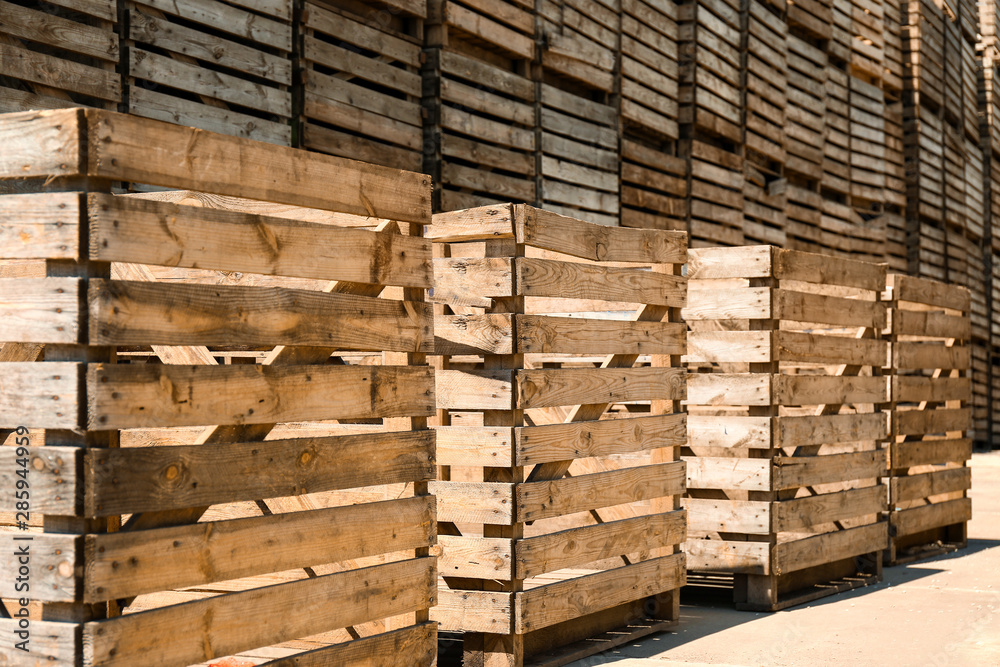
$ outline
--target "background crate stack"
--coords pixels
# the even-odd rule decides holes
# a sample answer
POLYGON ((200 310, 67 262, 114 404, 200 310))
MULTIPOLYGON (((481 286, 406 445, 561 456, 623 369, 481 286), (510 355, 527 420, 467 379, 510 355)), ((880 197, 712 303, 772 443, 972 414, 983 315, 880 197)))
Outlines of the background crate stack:
POLYGON ((115 0, 54 0, 42 2, 5 2, 0 3, 3 21, 0 27, 0 56, 3 66, 0 76, 0 112, 71 107, 83 105, 115 110, 121 101, 121 81, 115 70, 119 60, 119 43, 116 27, 118 18, 115 0))
POLYGON ((537 6, 537 35, 539 42, 540 84, 539 105, 541 190, 538 203, 545 208, 600 224, 618 226, 620 219, 619 174, 619 109, 613 98, 617 85, 615 73, 620 49, 621 9, 619 0, 566 0, 562 2, 542 1, 537 6))
POLYGON ((442 353, 437 377, 439 481, 431 487, 437 497, 443 585, 433 616, 445 631, 464 631, 465 664, 535 664, 562 665, 657 630, 678 619, 678 589, 684 582, 683 543, 686 521, 679 505, 684 486, 684 465, 678 458, 687 431, 680 407, 686 384, 679 357, 686 349, 686 327, 678 318, 686 297, 686 280, 678 275, 688 253, 685 232, 603 227, 519 204, 437 214, 429 233, 437 242, 435 264, 436 352, 442 353), (610 418, 601 419, 614 406, 628 406, 610 418))
POLYGON ((906 165, 905 160, 902 93, 903 87, 902 12, 899 0, 884 0, 884 39, 885 57, 882 84, 886 107, 885 114, 885 169, 886 177, 884 197, 885 260, 891 270, 902 272, 907 270, 906 231, 906 165))
POLYGON ((425 112, 424 171, 434 176, 434 206, 439 212, 461 209, 505 201, 537 202, 537 86, 530 72, 535 56, 535 17, 533 3, 520 0, 497 1, 487 6, 478 2, 461 3, 450 0, 430 0, 423 77, 423 101, 425 112))
MULTIPOLYGON (((30 659, 65 664, 185 666, 229 655, 339 664, 377 655, 383 665, 432 665, 436 654, 435 627, 427 618, 436 597, 435 514, 427 483, 434 474, 434 437, 426 418, 434 413, 434 377, 424 358, 433 341, 433 314, 422 293, 431 283, 431 248, 420 232, 431 217, 428 177, 100 110, 67 109, 0 116, 0 141, 11 150, 0 156, 2 178, 46 179, 40 191, 0 197, 4 259, 36 261, 44 277, 0 281, 3 358, 3 384, 22 389, 2 394, 2 428, 29 427, 29 475, 34 599, 42 603, 30 659), (109 192, 114 181, 203 190, 231 198, 225 211, 109 192), (273 346, 265 364, 218 365, 209 346, 273 346), (260 282, 224 286, 198 284, 205 269, 254 274, 260 282), (117 347, 151 347, 161 363, 130 363, 115 356, 117 347), (151 266, 192 271, 188 280, 154 281, 151 266), (349 364, 344 352, 377 354, 377 365, 349 364), (236 153, 246 158, 220 173, 215 158, 236 153), (376 298, 389 285, 395 298, 376 298), (362 229, 387 218, 377 231, 362 229)), ((23 532, 10 526, 0 533, 6 568, 23 532)), ((17 480, 16 448, 4 446, 3 481, 17 480)), ((11 634, 16 622, 6 618, 0 628, 11 634)), ((9 582, 2 597, 17 597, 9 582)))
POLYGON ((682 454, 688 465, 689 537, 686 546, 690 583, 732 575, 737 608, 771 611, 877 580, 888 533, 879 516, 887 509, 887 490, 881 479, 887 467, 883 442, 888 435, 887 415, 880 408, 888 399, 887 380, 881 375, 887 349, 881 337, 887 314, 879 299, 885 286, 885 266, 764 246, 691 250, 689 254, 689 301, 683 315, 690 325, 687 362, 705 372, 688 375, 689 444, 682 454))
POLYGON ((678 155, 678 81, 677 6, 673 1, 622 0, 621 17, 620 114, 621 131, 621 225, 625 227, 686 230, 687 164, 678 155))
POLYGON ((310 0, 304 4, 296 36, 298 52, 297 66, 301 84, 299 106, 299 145, 308 149, 411 171, 421 171, 423 161, 422 81, 420 75, 423 22, 427 12, 426 2, 414 1, 360 2, 356 0, 310 0))
POLYGON ((291 145, 292 93, 292 0, 247 0, 234 6, 217 0, 198 2, 191 0, 127 0, 123 17, 122 30, 125 110, 136 115, 282 145, 291 145))
POLYGON ((680 105, 681 156, 689 162, 689 201, 688 224, 692 246, 743 244, 743 187, 744 183, 742 109, 742 30, 739 3, 730 3, 725 0, 712 0, 708 2, 686 2, 679 5, 680 81, 680 105))
POLYGON ((968 404, 972 394, 969 377, 971 328, 969 318, 970 296, 967 288, 901 275, 890 275, 886 297, 891 309, 889 326, 891 391, 891 438, 889 450, 889 501, 890 543, 885 562, 897 564, 935 552, 963 547, 967 544, 966 523, 971 517, 971 501, 966 497, 972 478, 966 463, 972 452, 972 441, 967 437, 972 417, 968 404))
POLYGON ((770 4, 751 0, 743 13, 746 48, 743 53, 744 124, 745 178, 743 187, 744 203, 744 234, 746 243, 767 243, 783 246, 786 242, 787 183, 784 177, 784 165, 786 161, 786 108, 788 104, 787 77, 786 73, 789 59, 787 42, 788 28, 783 15, 783 2, 779 10, 770 4))
POLYGON ((996 408, 1000 408, 1000 373, 994 372, 992 367, 1000 331, 1000 291, 992 287, 1000 273, 1000 263, 995 259, 1000 253, 1000 166, 997 161, 1000 157, 1000 97, 996 92, 998 77, 998 52, 996 38, 990 32, 996 4, 988 1, 980 6, 982 21, 982 43, 978 45, 978 101, 980 128, 980 144, 984 160, 984 273, 988 278, 986 284, 987 311, 989 315, 989 342, 986 346, 973 345, 972 354, 974 367, 978 364, 986 367, 989 377, 989 390, 985 410, 973 404, 974 434, 977 444, 995 441, 1000 435, 1000 420, 993 416, 996 408))

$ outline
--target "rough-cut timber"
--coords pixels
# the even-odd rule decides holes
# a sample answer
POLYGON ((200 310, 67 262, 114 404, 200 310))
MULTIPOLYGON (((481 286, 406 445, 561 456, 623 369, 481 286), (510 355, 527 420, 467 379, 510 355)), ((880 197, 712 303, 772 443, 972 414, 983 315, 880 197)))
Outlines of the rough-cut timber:
POLYGON ((888 465, 890 542, 885 561, 894 565, 967 545, 966 523, 971 517, 971 501, 966 497, 972 481, 967 463, 973 445, 968 436, 971 419, 970 349, 969 292, 965 288, 892 273, 888 280, 890 366, 892 413, 888 465))
POLYGON ((690 293, 684 316, 689 322, 688 446, 683 452, 688 465, 688 491, 684 502, 689 515, 688 568, 692 575, 734 575, 734 599, 738 608, 773 611, 880 579, 882 552, 888 543, 887 523, 880 518, 887 508, 885 439, 888 435, 887 415, 880 410, 888 398, 887 379, 881 375, 887 348, 880 334, 886 323, 886 308, 879 300, 885 285, 885 266, 764 246, 691 250, 688 267, 690 293))
POLYGON ((428 233, 435 241, 436 352, 441 353, 437 374, 439 478, 431 487, 438 499, 442 587, 432 618, 441 622, 442 630, 464 632, 465 664, 561 665, 667 626, 678 619, 678 589, 684 582, 685 514, 678 508, 686 474, 677 453, 685 440, 685 416, 679 409, 685 393, 685 373, 678 363, 686 348, 685 329, 678 316, 686 297, 686 280, 678 274, 688 251, 685 232, 604 227, 523 205, 508 204, 435 215, 428 233), (582 641, 613 630, 613 642, 582 641))
MULTIPOLYGON (((37 262, 42 277, 11 277, 0 280, 0 338, 6 363, 0 364, 0 430, 27 429, 20 447, 1 447, 0 482, 15 489, 25 469, 29 486, 34 602, 40 603, 41 619, 32 620, 32 652, 8 651, 0 659, 3 665, 76 667, 156 665, 183 667, 232 656, 278 664, 369 664, 430 667, 436 661, 436 629, 427 612, 437 600, 436 509, 427 484, 435 476, 434 375, 424 359, 433 342, 433 313, 423 297, 433 278, 431 241, 421 235, 430 218, 430 182, 422 175, 99 110, 68 109, 0 115, 1 182, 25 194, 0 195, 0 258, 37 262), (112 196, 111 183, 118 180, 208 191, 112 196), (227 351, 248 349, 264 359, 230 358, 227 351)), ((0 567, 11 572, 25 531, 14 524, 19 501, 11 494, 0 503, 0 567)), ((12 579, 0 585, 2 598, 19 598, 12 579)))

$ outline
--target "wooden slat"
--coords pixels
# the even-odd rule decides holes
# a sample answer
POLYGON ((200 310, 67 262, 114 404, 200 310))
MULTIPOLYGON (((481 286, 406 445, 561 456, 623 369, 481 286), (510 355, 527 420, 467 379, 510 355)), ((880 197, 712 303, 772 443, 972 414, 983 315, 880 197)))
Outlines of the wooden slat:
POLYGON ((772 434, 772 419, 768 417, 746 416, 724 417, 689 415, 687 420, 689 437, 692 446, 735 448, 750 448, 767 449, 771 448, 772 434))
POLYGON ((510 238, 514 238, 514 204, 501 204, 494 206, 487 206, 448 212, 437 213, 433 214, 433 222, 426 230, 425 237, 436 242, 456 242, 510 238))
POLYGON ((433 260, 435 282, 433 300, 439 302, 444 302, 439 293, 464 295, 468 294, 475 298, 512 296, 514 290, 512 261, 508 258, 494 258, 437 258, 433 260))
POLYGON ((904 435, 922 435, 934 433, 965 431, 971 428, 971 421, 972 413, 970 407, 960 409, 948 409, 897 411, 893 413, 894 429, 897 434, 904 435))
POLYGON ((968 491, 971 487, 971 469, 967 467, 962 467, 914 475, 893 476, 889 479, 890 497, 893 503, 899 503, 927 498, 934 496, 948 493, 968 491))
POLYGON ((417 558, 231 594, 85 624, 83 630, 84 642, 91 647, 94 662, 110 666, 140 664, 188 664, 322 632, 332 627, 338 628, 412 611, 434 603, 436 595, 436 575, 433 558, 417 558), (171 642, 162 642, 164 631, 174 638, 171 642), (308 608, 309 614, 295 613, 308 608))
MULTIPOLYGON (((21 478, 18 474, 20 459, 27 459, 30 490, 31 511, 38 514, 65 516, 77 515, 81 509, 83 493, 83 480, 78 473, 80 469, 79 462, 83 454, 81 448, 52 446, 44 447, 29 446, 27 457, 17 456, 18 447, 0 447, 0 483, 6 484, 5 488, 16 489, 16 481, 21 478)), ((0 499, 0 512, 17 512, 15 493, 11 492, 0 499)), ((13 444, 24 445, 33 440, 34 434, 29 434, 28 438, 18 437, 13 444)))
POLYGON ((81 405, 80 385, 84 367, 80 364, 69 362, 5 362, 0 365, 0 428, 15 429, 20 426, 31 428, 81 430, 84 409, 81 405))
POLYGON ((892 400, 896 402, 941 402, 951 400, 971 400, 971 379, 967 377, 952 378, 948 377, 940 378, 905 376, 898 375, 891 378, 892 384, 892 400))
POLYGON ((774 548, 772 564, 772 570, 779 575, 838 560, 885 549, 888 542, 888 531, 886 522, 881 522, 864 526, 819 535, 789 542, 780 543, 774 548))
POLYGON ((823 524, 853 519, 859 517, 877 515, 888 509, 887 487, 881 485, 873 486, 782 501, 774 504, 773 529, 776 533, 810 528, 823 524))
POLYGON ((442 355, 467 354, 512 354, 514 349, 513 335, 514 331, 513 318, 510 314, 494 313, 481 314, 435 315, 435 353, 442 355))
POLYGON ((603 226, 578 220, 552 212, 524 205, 516 205, 516 241, 535 247, 594 261, 612 262, 663 263, 685 263, 687 259, 687 236, 685 232, 636 229, 603 226))
POLYGON ((688 539, 684 547, 688 569, 692 571, 713 571, 742 574, 760 574, 765 575, 770 573, 770 542, 731 541, 702 539, 688 539))
POLYGON ((896 536, 901 537, 933 528, 971 521, 972 511, 972 500, 967 498, 958 499, 891 513, 890 518, 891 523, 896 529, 896 536))
POLYGON ((90 310, 90 342, 99 345, 122 345, 223 346, 230 345, 267 346, 325 346, 348 350, 433 352, 433 313, 430 304, 274 287, 223 285, 168 284, 143 282, 90 280, 88 290, 90 310))
POLYGON ((427 432, 395 432, 202 445, 87 450, 85 466, 89 486, 85 500, 86 515, 96 516, 208 506, 218 504, 430 479, 435 473, 432 451, 433 433, 427 432))
POLYGON ((477 591, 440 589, 438 593, 438 605, 430 610, 430 619, 440 623, 440 629, 445 631, 482 632, 507 635, 512 632, 513 623, 514 593, 495 591, 477 591))
POLYGON ((517 517, 522 521, 531 521, 643 500, 681 494, 684 490, 685 479, 684 464, 680 462, 666 463, 577 476, 571 478, 519 484, 516 489, 517 517))
POLYGON ((516 461, 513 465, 529 465, 574 459, 608 456, 682 445, 686 442, 686 414, 668 414, 624 419, 579 422, 519 428, 516 432, 517 442, 516 461))
POLYGON ((214 28, 233 35, 290 52, 292 47, 291 25, 258 16, 214 0, 142 0, 142 4, 170 15, 177 16, 195 23, 214 28))
POLYGON ((597 369, 577 368, 522 370, 517 372, 516 407, 523 409, 651 400, 681 400, 685 398, 686 372, 683 368, 661 368, 641 367, 620 369, 603 368, 597 369))
POLYGON ((501 538, 487 538, 472 536, 442 535, 437 538, 440 551, 438 566, 442 576, 485 579, 496 579, 508 581, 513 580, 513 540, 501 538))
POLYGON ((688 335, 688 353, 683 360, 687 362, 732 362, 765 363, 772 360, 772 338, 774 332, 764 331, 691 331, 688 335))
POLYGON ((0 259, 77 259, 79 255, 81 196, 77 193, 38 193, 34 194, 6 195, 0 198, 0 259))
POLYGON ((971 458, 972 450, 972 441, 969 437, 960 439, 940 439, 895 443, 890 444, 890 468, 895 469, 904 469, 914 466, 936 464, 948 462, 964 462, 971 458))
POLYGON ((107 70, 66 59, 17 47, 6 43, 0 43, 0 59, 4 64, 4 75, 62 91, 82 94, 117 104, 121 98, 121 83, 114 70, 107 70))
POLYGON ((693 456, 689 457, 683 457, 687 467, 687 489, 711 489, 757 491, 771 491, 771 460, 764 459, 693 456))
POLYGON ((208 522, 144 531, 129 531, 86 536, 88 566, 83 601, 97 602, 306 567, 428 546, 435 540, 434 501, 428 497, 413 497, 376 503, 361 504, 223 521, 208 522), (267 544, 266 558, 262 558, 261 545, 267 544))
POLYGON ((516 262, 518 294, 526 296, 589 299, 658 305, 673 307, 683 307, 687 298, 686 279, 666 274, 632 269, 605 267, 533 258, 518 258, 516 262))
POLYGON ((886 452, 881 449, 860 452, 814 456, 783 456, 776 459, 773 484, 775 490, 781 490, 862 479, 883 477, 887 475, 886 452))
POLYGON ((562 569, 581 566, 603 559, 683 543, 686 532, 686 517, 684 512, 675 511, 580 527, 520 540, 515 545, 516 561, 515 577, 523 579, 562 569))
MULTIPOLYGON (((31 602, 71 602, 78 599, 83 579, 76 575, 75 564, 83 559, 82 536, 63 534, 29 534, 20 532, 0 532, 0 568, 11 574, 0 583, 0 594, 3 598, 15 600, 26 597, 30 593, 31 602), (19 567, 26 564, 31 568, 26 578, 19 577, 19 567), (28 554, 27 563, 20 561, 25 549, 28 554)), ((32 494, 32 510, 36 511, 32 494)), ((34 642, 30 641, 28 646, 33 648, 34 642)), ((11 497, 15 487, 11 485, 11 497)))
POLYGON ((965 311, 969 310, 971 302, 969 289, 958 285, 947 284, 932 280, 897 274, 892 275, 893 297, 898 300, 965 311))
POLYGON ((887 361, 887 342, 882 340, 863 339, 785 331, 774 331, 774 360, 794 362, 881 366, 887 361))
POLYGON ((515 595, 514 632, 523 634, 620 604, 678 588, 684 585, 686 578, 683 553, 660 558, 539 587, 515 595))
POLYGON ((85 169, 83 147, 86 138, 80 133, 83 111, 72 109, 63 110, 31 111, 7 114, 0 118, 0 142, 4 147, 4 151, 0 152, 0 178, 23 178, 76 175, 85 169))
POLYGON ((602 320, 591 320, 573 317, 551 317, 531 315, 520 315, 516 317, 517 331, 517 344, 519 353, 588 354, 645 354, 680 355, 686 352, 686 325, 681 323, 602 320))
POLYGON ((714 532, 734 533, 752 535, 768 535, 771 530, 771 504, 763 501, 731 500, 698 498, 684 498, 682 503, 687 511, 691 530, 699 533, 714 532))
POLYGON ((887 413, 882 412, 875 413, 808 416, 785 416, 777 418, 776 430, 777 447, 794 447, 846 442, 854 442, 885 439, 888 435, 887 413))
POLYGON ((886 326, 886 307, 880 303, 869 301, 836 297, 825 295, 780 289, 775 291, 773 318, 798 322, 817 323, 849 327, 870 327, 882 329, 886 326))
POLYGON ((884 377, 846 376, 802 376, 781 375, 773 377, 773 400, 775 404, 786 406, 803 405, 830 405, 881 403, 888 401, 888 379, 884 377))
POLYGON ((438 502, 438 520, 444 522, 464 522, 499 525, 511 525, 514 517, 514 485, 506 483, 492 482, 449 482, 429 482, 430 493, 436 497, 438 502))
POLYGON ((509 427, 483 427, 439 426, 434 429, 436 436, 436 456, 439 465, 504 467, 514 465, 515 455, 514 447, 515 437, 514 429, 509 427))
POLYGON ((88 367, 89 407, 89 428, 93 430, 230 423, 247 424, 272 424, 277 422, 330 419, 358 419, 433 415, 435 409, 432 371, 421 367, 248 366, 110 365, 96 364, 88 367))
POLYGON ((25 653, 15 647, 22 640, 16 633, 20 630, 18 619, 2 618, 0 622, 0 649, 9 667, 37 667, 42 664, 63 666, 76 665, 83 648, 78 625, 70 622, 31 620, 29 651, 25 653))
POLYGON ((92 259, 98 260, 257 273, 270 275, 428 288, 432 286, 432 275, 430 242, 419 238, 301 221, 198 206, 180 206, 168 202, 93 193, 88 195, 92 259), (118 224, 126 218, 129 224, 118 224))
POLYGON ((449 410, 509 410, 514 408, 514 380, 511 370, 487 371, 438 370, 435 374, 437 408, 449 410))
POLYGON ((900 369, 968 369, 971 364, 971 349, 966 346, 946 346, 942 343, 926 342, 922 343, 914 342, 898 342, 893 345, 893 359, 894 367, 900 369))
POLYGON ((368 667, 432 667, 437 661, 437 626, 429 621, 412 626, 314 650, 296 654, 264 663, 268 667, 328 667, 332 665, 364 664, 368 667))
POLYGON ((961 340, 968 340, 971 335, 971 328, 969 318, 933 311, 918 311, 899 309, 894 309, 892 316, 892 332, 898 335, 913 335, 925 337, 950 338, 961 340))
POLYGON ((0 278, 0 340, 6 342, 33 343, 55 343, 72 344, 84 341, 81 329, 82 318, 80 295, 80 278, 0 278))
POLYGON ((771 319, 773 310, 773 296, 771 288, 761 287, 746 287, 729 289, 695 289, 690 291, 688 305, 683 311, 683 316, 686 321, 745 319, 771 319))
POLYGON ((782 380, 780 376, 763 373, 693 373, 688 376, 687 398, 690 405, 705 406, 719 405, 738 406, 763 406, 771 404, 772 384, 782 380))
POLYGON ((774 277, 779 279, 806 282, 827 285, 837 285, 880 292, 886 287, 886 265, 865 262, 792 250, 778 249, 774 261, 774 277))

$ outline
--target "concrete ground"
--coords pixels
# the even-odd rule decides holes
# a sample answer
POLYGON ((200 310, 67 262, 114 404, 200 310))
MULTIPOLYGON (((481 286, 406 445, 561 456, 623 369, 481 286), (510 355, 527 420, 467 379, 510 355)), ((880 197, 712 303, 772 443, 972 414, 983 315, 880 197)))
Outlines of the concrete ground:
POLYGON ((916 666, 979 665, 1000 666, 1000 451, 973 456, 973 518, 969 526, 969 548, 918 563, 884 569, 884 582, 772 614, 735 611, 723 602, 710 606, 682 605, 680 624, 671 632, 658 634, 601 655, 571 663, 573 667, 613 667, 724 666, 735 667, 825 665, 895 665, 916 666))

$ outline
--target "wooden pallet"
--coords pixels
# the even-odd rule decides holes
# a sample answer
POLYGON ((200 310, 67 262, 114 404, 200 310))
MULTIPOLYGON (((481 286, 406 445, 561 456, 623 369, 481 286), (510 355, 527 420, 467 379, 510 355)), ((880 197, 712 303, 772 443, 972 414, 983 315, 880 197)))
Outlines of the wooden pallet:
POLYGON ((117 14, 115 0, 49 0, 24 4, 17 4, 5 1, 0 4, 3 23, 0 27, 0 59, 4 63, 0 75, 0 112, 87 106, 115 110, 122 99, 121 83, 115 69, 119 61, 119 40, 116 32, 117 14))
POLYGON ((531 0, 492 0, 485 2, 474 0, 427 0, 428 11, 426 41, 427 46, 439 47, 458 46, 460 42, 464 47, 476 49, 484 53, 497 52, 509 59, 532 61, 536 56, 536 28, 535 3, 531 0))
POLYGON ((646 135, 630 132, 621 138, 621 226, 633 228, 686 230, 687 194, 687 166, 684 159, 676 155, 677 142, 668 142, 646 135))
POLYGON ((670 623, 678 619, 678 590, 684 582, 684 556, 679 552, 687 523, 678 501, 684 487, 684 467, 677 454, 685 436, 685 416, 679 412, 685 384, 678 356, 685 351, 685 326, 677 319, 687 291, 679 270, 688 255, 685 232, 603 227, 519 204, 437 214, 428 234, 436 240, 435 286, 437 352, 442 353, 437 376, 439 481, 434 483, 440 526, 442 590, 432 616, 445 631, 463 631, 466 664, 561 665, 608 648, 602 634, 620 627, 629 636, 635 623, 651 618, 670 623), (612 404, 626 404, 643 412, 601 420, 612 404), (635 367, 641 356, 650 360, 651 367, 635 367))
POLYGON ((678 82, 679 72, 677 34, 677 8, 673 2, 652 3, 647 0, 622 0, 621 13, 621 35, 620 112, 623 126, 644 134, 658 136, 671 141, 678 139, 678 82))
POLYGON ((880 338, 887 314, 878 297, 886 284, 883 266, 764 246, 691 250, 688 257, 689 301, 683 315, 690 325, 688 348, 688 377, 689 447, 681 451, 688 464, 688 492, 684 502, 689 514, 688 569, 694 572, 735 573, 734 601, 740 609, 772 611, 842 589, 834 582, 849 577, 865 583, 880 578, 881 552, 887 544, 887 523, 878 519, 887 506, 884 439, 888 436, 887 415, 879 408, 888 398, 887 382, 880 376, 887 345, 880 338))
POLYGON ((216 0, 129 0, 125 3, 123 28, 125 108, 130 114, 282 145, 292 145, 292 92, 292 0, 248 0, 235 6, 216 0))
POLYGON ((883 0, 851 0, 851 49, 850 70, 851 76, 869 83, 881 86, 885 65, 885 29, 886 7, 883 0))
POLYGON ((308 149, 411 171, 420 171, 423 165, 422 79, 420 74, 423 24, 427 11, 426 2, 393 3, 363 3, 356 0, 310 0, 304 4, 296 38, 300 41, 297 68, 302 87, 299 124, 300 146, 308 149))
MULTIPOLYGON (((560 2, 542 1, 537 4, 537 33, 540 44, 539 59, 544 70, 558 77, 563 77, 610 95, 616 89, 615 70, 619 56, 622 21, 621 0, 561 0, 560 2)), ((661 26, 668 30, 672 19, 668 18, 661 26)), ((667 82, 667 89, 663 91, 669 99, 671 86, 667 82)), ((635 10, 635 2, 630 5, 635 10)))
POLYGON ((826 109, 822 163, 822 187, 823 191, 847 197, 850 192, 850 114, 849 77, 845 71, 832 67, 827 67, 824 87, 826 95, 826 109))
MULTIPOLYGON (((0 337, 2 348, 2 385, 23 388, 0 395, 0 428, 28 427, 32 446, 1 448, 0 479, 14 487, 20 458, 29 461, 33 600, 41 603, 40 617, 32 619, 31 655, 4 657, 11 665, 191 665, 235 654, 301 663, 347 664, 377 655, 383 665, 432 665, 436 655, 436 627, 427 618, 436 596, 435 504, 427 489, 434 472, 434 435, 426 425, 435 408, 433 373, 424 360, 433 343, 433 313, 422 297, 432 280, 430 242, 419 237, 430 218, 429 177, 107 111, 70 109, 0 115, 0 178, 23 194, 0 196, 2 259, 38 263, 45 277, 0 280, 0 337), (258 274, 275 282, 308 280, 319 285, 311 289, 254 284, 219 285, 154 280, 152 266, 258 274), (117 180, 196 190, 179 201, 214 201, 217 209, 173 203, 164 196, 114 196, 109 186, 117 180), (218 365, 208 346, 273 347, 264 364, 218 365), (116 347, 151 347, 162 363, 133 363, 115 356, 116 347), (376 352, 377 365, 356 365, 341 356, 344 350, 376 352), (389 285, 396 298, 376 298, 389 285)), ((0 530, 8 570, 22 532, 8 526, 0 530)), ((13 637, 18 621, 0 618, 0 631, 13 637)), ((12 495, 0 505, 5 521, 17 509, 12 495)), ((2 598, 17 597, 12 581, 0 585, 2 598)))
POLYGON ((830 0, 806 0, 787 5, 787 21, 790 33, 809 40, 816 40, 822 42, 828 41, 832 38, 833 30, 833 12, 834 2, 830 0))
POLYGON ((904 72, 904 92, 914 105, 923 105, 933 109, 939 109, 944 103, 944 12, 929 0, 911 0, 906 3, 903 29, 903 62, 909 64, 909 72, 904 72))
POLYGON ((881 207, 885 200, 886 139, 885 124, 886 109, 884 93, 880 87, 865 82, 852 75, 849 79, 850 133, 850 159, 851 203, 854 208, 860 210, 871 210, 873 206, 881 207))
POLYGON ((884 46, 884 68, 882 74, 883 89, 895 99, 899 99, 903 89, 903 83, 904 65, 902 39, 902 0, 884 0, 883 32, 884 46))
POLYGON ((890 309, 889 337, 891 366, 886 370, 891 376, 891 439, 888 465, 890 545, 884 555, 886 563, 894 564, 937 553, 943 545, 966 546, 966 523, 971 517, 971 501, 966 494, 971 485, 971 472, 966 463, 971 456, 972 442, 967 436, 971 424, 970 345, 970 294, 966 288, 899 275, 889 276, 886 296, 890 309))
POLYGON ((852 58, 852 48, 854 44, 853 15, 854 9, 852 0, 832 0, 832 31, 827 46, 827 50, 831 63, 835 66, 845 71, 849 68, 852 58))
POLYGON ((711 246, 735 246, 744 244, 743 219, 743 193, 744 171, 742 148, 728 144, 718 144, 707 139, 703 140, 694 139, 681 141, 680 148, 681 156, 688 161, 690 170, 688 223, 692 247, 711 246))

